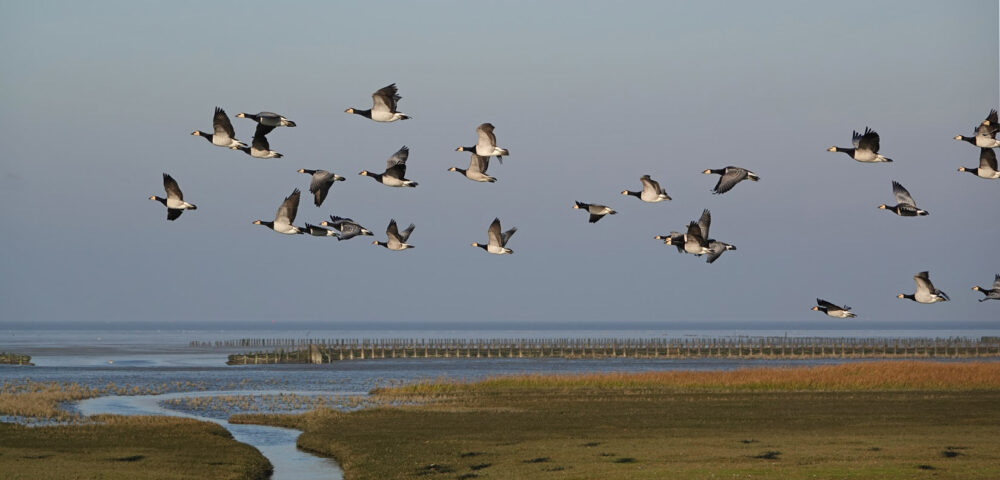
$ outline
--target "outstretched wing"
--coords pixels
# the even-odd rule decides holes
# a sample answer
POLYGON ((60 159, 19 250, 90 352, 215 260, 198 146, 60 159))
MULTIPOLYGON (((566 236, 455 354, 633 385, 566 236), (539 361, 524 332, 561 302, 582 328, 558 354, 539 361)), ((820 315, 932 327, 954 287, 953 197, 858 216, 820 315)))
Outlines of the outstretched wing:
POLYGON ((489 164, 489 157, 481 156, 478 155, 473 152, 471 155, 468 171, 473 172, 477 171, 481 173, 485 174, 488 168, 489 164))
POLYGON ((993 289, 996 290, 1000 290, 1000 274, 996 274, 995 276, 995 280, 993 284, 993 289))
POLYGON ((495 218, 488 228, 488 244, 496 246, 502 246, 504 242, 502 240, 501 228, 501 224, 498 218, 495 218))
POLYGON ((178 200, 183 200, 183 195, 177 183, 169 174, 163 173, 163 180, 164 188, 167 194, 167 198, 174 198, 178 200))
POLYGON ((822 307, 826 308, 830 310, 842 310, 844 309, 830 302, 817 298, 816 300, 818 305, 822 307))
POLYGON ((404 145, 396 152, 392 156, 388 158, 386 166, 387 170, 397 165, 404 165, 408 158, 409 151, 408 147, 404 145))
POLYGON ((747 170, 740 167, 727 167, 724 172, 720 177, 714 190, 718 195, 729 191, 738 183, 747 177, 747 170))
POLYGON ((711 214, 709 210, 705 209, 702 214, 698 222, 698 224, 702 238, 706 239, 710 238, 709 233, 710 226, 711 220, 711 214))
POLYGON ((483 123, 477 127, 476 131, 478 136, 478 145, 482 145, 487 146, 491 149, 496 146, 496 138, 493 132, 495 127, 490 123, 483 123))
POLYGON ((415 228, 415 225, 411 223, 404 231, 399 234, 399 237, 402 242, 406 242, 411 234, 415 228))
POLYGON ((929 274, 928 270, 923 272, 920 272, 913 277, 916 285, 917 291, 923 291, 929 294, 935 292, 935 289, 929 278, 929 274))
POLYGON ((857 149, 868 150, 874 153, 878 152, 880 147, 879 143, 880 139, 878 134, 874 131, 867 127, 866 126, 865 133, 860 138, 857 144, 857 149))
POLYGON ((276 212, 275 222, 283 222, 291 225, 294 221, 297 214, 301 192, 297 187, 290 196, 286 197, 286 198, 276 212))
POLYGON ((235 131, 228 116, 222 108, 216 107, 213 118, 213 126, 214 134, 222 136, 224 135, 235 140, 235 131))
POLYGON ((910 205, 915 207, 915 203, 910 194, 902 185, 895 181, 893 181, 892 184, 895 197, 898 204, 905 204, 910 205))
POLYGON ((390 112, 395 112, 396 110, 397 103, 401 98, 397 93, 397 88, 394 83, 393 83, 373 93, 373 106, 372 110, 382 110, 390 112))

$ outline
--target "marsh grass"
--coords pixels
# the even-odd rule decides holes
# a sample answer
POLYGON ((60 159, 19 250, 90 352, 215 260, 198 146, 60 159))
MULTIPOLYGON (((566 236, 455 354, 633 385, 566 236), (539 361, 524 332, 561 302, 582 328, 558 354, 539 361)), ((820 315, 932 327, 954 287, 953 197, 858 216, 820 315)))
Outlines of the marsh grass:
POLYGON ((157 385, 138 386, 134 385, 118 385, 110 382, 98 388, 69 382, 37 382, 26 379, 6 382, 0 385, 0 415, 7 415, 21 418, 29 422, 42 420, 73 424, 84 422, 84 418, 77 414, 63 409, 61 404, 104 395, 152 395, 175 391, 188 391, 204 389, 204 384, 191 382, 167 382, 157 385))
POLYGON ((1000 479, 1000 444, 994 440, 1000 425, 1000 365, 893 362, 842 365, 831 367, 752 369, 729 372, 681 372, 630 374, 501 377, 468 384, 444 380, 378 391, 377 397, 421 399, 422 405, 340 412, 324 408, 297 415, 243 415, 230 421, 288 426, 304 430, 297 443, 301 448, 337 458, 350 480, 428 478, 539 479, 693 479, 726 478, 909 479, 925 474, 921 466, 930 467, 937 479, 1000 479), (446 466, 449 474, 435 471, 446 466))
POLYGON ((217 424, 174 417, 152 416, 100 416, 95 424, 68 426, 32 427, 0 423, 0 477, 7 479, 66 479, 71 478, 130 479, 266 479, 273 470, 268 460, 252 447, 235 441, 227 430, 217 424))
POLYGON ((825 366, 748 368, 729 371, 683 371, 554 375, 541 374, 500 376, 472 383, 444 378, 423 381, 403 386, 376 389, 375 393, 386 395, 423 395, 431 397, 455 393, 472 394, 531 389, 574 391, 584 389, 609 390, 621 392, 696 391, 881 391, 904 390, 1000 390, 1000 362, 956 363, 903 361, 897 362, 864 362, 825 366))

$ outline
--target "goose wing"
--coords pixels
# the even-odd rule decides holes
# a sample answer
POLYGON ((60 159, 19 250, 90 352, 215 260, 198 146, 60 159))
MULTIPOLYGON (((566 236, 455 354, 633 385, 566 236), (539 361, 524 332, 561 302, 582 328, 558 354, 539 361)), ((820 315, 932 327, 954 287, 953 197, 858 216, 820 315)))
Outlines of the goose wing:
POLYGON ((314 194, 314 203, 316 206, 320 206, 327 196, 331 187, 334 182, 334 176, 325 170, 319 170, 312 175, 309 191, 314 194))
POLYGON ((174 209, 168 208, 167 211, 168 214, 167 217, 168 220, 172 221, 178 218, 183 213, 183 209, 174 209))
POLYGON ((715 241, 713 240, 708 243, 711 253, 707 254, 706 258, 706 262, 710 264, 719 258, 731 246, 723 242, 715 241))
POLYGON ((739 167, 727 167, 724 172, 720 177, 715 188, 716 193, 721 194, 729 191, 738 183, 746 178, 748 173, 746 169, 739 167))
POLYGON ((479 156, 473 152, 471 155, 470 162, 468 170, 470 172, 477 172, 485 174, 488 168, 489 164, 489 157, 479 156))
POLYGON ((402 242, 406 242, 411 234, 415 228, 415 226, 412 222, 404 231, 399 234, 399 238, 400 238, 402 242))
POLYGON ((261 124, 263 123, 258 123, 255 129, 254 137, 263 137, 269 133, 274 130, 275 126, 267 125, 261 124))
POLYGON ((291 225, 294 221, 296 217, 301 194, 300 190, 297 187, 283 202, 279 207, 276 213, 275 220, 276 223, 281 222, 291 225))
POLYGON ((163 180, 164 188, 166 192, 168 199, 172 199, 183 200, 183 195, 177 183, 169 174, 163 173, 163 180))
POLYGON ((845 310, 845 308, 842 308, 830 302, 817 298, 816 300, 818 305, 822 307, 826 308, 830 310, 845 310))
POLYGON ((404 145, 396 152, 390 157, 387 160, 386 166, 387 170, 393 167, 399 165, 403 165, 405 169, 405 163, 408 158, 409 151, 408 147, 404 145))
POLYGON ((709 210, 705 209, 702 214, 698 222, 698 224, 702 238, 706 239, 710 238, 709 233, 710 226, 711 220, 711 214, 709 210))
POLYGON ((992 148, 981 148, 980 160, 979 168, 984 169, 991 169, 994 171, 998 171, 998 164, 996 154, 992 148))
POLYGON ((929 278, 929 271, 920 272, 913 277, 916 285, 917 293, 922 292, 929 295, 936 292, 936 290, 929 278))
POLYGON ((863 135, 855 130, 853 130, 852 133, 852 143, 855 148, 859 148, 860 141, 863 135))
POLYGON ((483 146, 491 150, 496 146, 496 138, 493 132, 494 126, 490 123, 483 123, 477 127, 476 131, 478 136, 478 141, 477 146, 483 146))
POLYGON ((898 204, 905 204, 910 205, 915 207, 915 202, 908 191, 900 184, 894 180, 892 184, 895 197, 898 204))
POLYGON ((504 240, 503 242, 501 231, 501 225, 499 219, 495 218, 488 228, 488 242, 490 246, 500 247, 503 246, 504 240))
POLYGON ((373 99, 373 111, 380 110, 390 112, 396 112, 397 103, 401 98, 397 93, 397 88, 395 82, 373 93, 372 97, 373 99))
POLYGON ((693 221, 689 223, 687 230, 687 235, 688 237, 696 239, 699 244, 706 246, 705 239, 701 235, 701 228, 697 223, 693 221))
POLYGON ((216 107, 213 118, 213 125, 214 135, 217 135, 221 137, 228 136, 228 138, 235 139, 235 131, 228 116, 222 108, 216 107))
POLYGON ((642 186, 643 192, 650 192, 655 195, 662 193, 662 189, 657 181, 651 179, 649 175, 643 175, 640 179, 642 186))
POLYGON ((395 219, 391 219, 387 227, 386 232, 388 241, 402 242, 398 229, 395 219))
POLYGON ((995 274, 995 279, 993 285, 993 290, 997 291, 1000 290, 1000 274, 995 274))
POLYGON ((868 150, 873 153, 877 153, 880 147, 879 143, 880 139, 879 135, 873 130, 867 127, 866 126, 864 134, 860 138, 857 144, 857 149, 868 150))
MULTIPOLYGON (((265 152, 270 151, 269 143, 265 135, 255 135, 252 140, 252 149, 261 151, 265 152)), ((273 128, 272 126, 267 128, 273 128)))

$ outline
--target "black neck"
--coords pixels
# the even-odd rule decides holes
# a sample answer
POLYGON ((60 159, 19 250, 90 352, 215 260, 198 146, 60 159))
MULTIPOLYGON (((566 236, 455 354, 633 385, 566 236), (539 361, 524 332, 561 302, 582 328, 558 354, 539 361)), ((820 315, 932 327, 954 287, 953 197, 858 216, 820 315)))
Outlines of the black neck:
POLYGON ((626 190, 625 192, 626 194, 631 196, 640 197, 641 195, 641 191, 630 191, 626 190))
POLYGON ((476 246, 484 250, 488 250, 488 245, 486 244, 477 244, 476 246))
POLYGON ((967 168, 962 171, 964 171, 976 176, 978 176, 978 167, 976 168, 967 168))
POLYGON ((158 196, 154 196, 152 199, 157 201, 165 206, 166 206, 166 198, 163 198, 158 196))
POLYGON ((853 158, 854 154, 856 150, 855 148, 847 148, 835 147, 835 151, 838 152, 844 153, 853 158))
POLYGON ((369 173, 366 176, 373 178, 377 182, 381 183, 382 181, 383 174, 369 173))
POLYGON ((467 171, 466 169, 462 169, 457 167, 453 167, 455 171, 464 175, 468 172, 467 171))
POLYGON ((915 294, 904 294, 901 298, 913 300, 915 301, 915 294))
POLYGON ((352 113, 363 116, 370 119, 371 117, 371 109, 365 110, 352 109, 352 113))
POLYGON ((272 221, 261 221, 260 224, 269 228, 273 229, 274 227, 274 222, 272 221))
POLYGON ((201 131, 199 131, 199 136, 205 139, 209 142, 212 143, 213 139, 213 134, 211 134, 201 131))
POLYGON ((311 175, 315 174, 317 171, 318 170, 303 169, 302 173, 308 174, 311 175))
POLYGON ((969 143, 975 145, 976 141, 975 137, 971 137, 961 136, 961 140, 969 143))

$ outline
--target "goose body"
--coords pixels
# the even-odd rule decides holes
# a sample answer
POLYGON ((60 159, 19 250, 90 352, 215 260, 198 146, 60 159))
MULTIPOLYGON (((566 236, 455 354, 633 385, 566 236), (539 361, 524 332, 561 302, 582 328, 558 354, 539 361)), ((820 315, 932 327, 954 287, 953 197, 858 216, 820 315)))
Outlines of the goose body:
POLYGON ((274 221, 263 221, 258 219, 253 222, 256 225, 263 225, 279 233, 292 235, 305 233, 305 229, 293 225, 296 216, 301 193, 297 187, 282 203, 277 210, 274 221))
POLYGON ((616 211, 606 206, 598 204, 590 204, 576 201, 573 207, 575 209, 583 209, 589 213, 589 223, 595 223, 606 215, 612 215, 617 213, 616 211))
POLYGON ((925 210, 917 208, 915 202, 910 194, 902 185, 893 180, 892 184, 895 197, 897 201, 897 205, 893 206, 889 206, 885 204, 879 205, 878 208, 890 211, 900 216, 905 216, 909 217, 916 216, 924 216, 930 214, 925 210))
POLYGON ((387 160, 387 166, 385 171, 381 174, 372 173, 366 170, 359 172, 359 175, 371 177, 381 184, 392 187, 416 187, 418 183, 404 178, 406 170, 406 161, 408 157, 409 149, 405 145, 387 160))
POLYGON ((978 291, 984 294, 985 297, 977 301, 982 302, 989 300, 1000 300, 1000 274, 996 274, 995 278, 991 289, 987 289, 979 286, 972 287, 972 290, 978 291))
POLYGON ((478 141, 474 147, 465 147, 461 146, 456 148, 456 151, 471 151, 480 156, 489 157, 495 156, 502 165, 502 157, 510 155, 508 150, 497 146, 495 134, 493 133, 495 127, 490 123, 483 123, 476 128, 478 141))
POLYGON ((515 227, 501 233, 501 224, 498 218, 495 218, 488 229, 488 244, 482 244, 475 242, 470 245, 481 248, 489 253, 501 255, 515 253, 511 249, 506 247, 507 242, 518 229, 515 227))
POLYGON ((311 180, 309 190, 314 196, 314 203, 316 207, 320 207, 327 196, 332 185, 337 181, 346 181, 344 177, 331 173, 325 170, 298 169, 298 173, 302 173, 311 175, 311 180))
POLYGON ((192 132, 191 135, 200 136, 214 145, 234 149, 237 147, 247 147, 245 143, 236 140, 233 127, 228 117, 222 108, 216 107, 213 117, 213 133, 210 134, 199 130, 192 132))
POLYGON ((281 115, 271 112, 260 112, 256 114, 249 114, 241 112, 235 116, 238 118, 247 118, 255 121, 259 124, 271 127, 295 127, 296 123, 281 115))
POLYGON ((377 122, 391 122, 399 120, 405 120, 412 117, 397 111, 397 102, 402 99, 397 93, 397 88, 395 82, 377 91, 372 94, 373 104, 371 109, 363 110, 352 108, 347 108, 344 112, 362 116, 377 122))
POLYGON ((449 168, 448 171, 460 173, 470 180, 478 182, 496 183, 497 179, 486 174, 489 163, 489 157, 479 156, 474 151, 471 155, 470 162, 468 169, 463 169, 456 167, 449 168))
POLYGON ((641 191, 631 191, 627 190, 621 191, 622 195, 634 196, 645 202, 652 203, 673 200, 662 188, 657 181, 651 179, 650 175, 643 175, 640 179, 642 186, 641 191))
POLYGON ((981 148, 995 148, 1000 147, 1000 142, 996 138, 998 132, 1000 132, 1000 122, 998 122, 998 116, 997 111, 993 109, 984 121, 974 128, 974 135, 970 137, 960 135, 956 135, 953 139, 964 141, 981 148))
POLYGON ((167 209, 167 219, 171 221, 175 220, 182 214, 184 210, 196 210, 196 206, 183 200, 183 195, 176 181, 169 175, 163 172, 163 183, 166 194, 166 198, 151 195, 148 199, 157 201, 164 205, 167 209))
POLYGON ((896 298, 905 299, 909 299, 919 303, 926 304, 948 301, 951 300, 946 293, 934 287, 929 278, 929 271, 924 271, 917 274, 913 277, 916 285, 916 289, 914 294, 899 294, 896 298))
POLYGON ((838 306, 822 299, 817 298, 816 301, 818 305, 814 307, 810 310, 822 312, 831 317, 838 318, 852 318, 857 316, 854 313, 850 312, 851 307, 847 306, 838 306))
POLYGON ((231 148, 235 150, 239 150, 255 158, 262 158, 266 159, 283 157, 283 154, 271 150, 266 135, 275 127, 266 126, 262 124, 258 124, 250 146, 236 146, 231 148))
POLYGON ((973 168, 959 167, 958 172, 967 172, 981 178, 988 179, 996 179, 1000 178, 1000 169, 998 169, 998 164, 996 154, 992 148, 981 148, 980 159, 978 168, 973 168))
POLYGON ((413 248, 415 246, 405 243, 416 226, 411 223, 405 231, 399 233, 397 225, 394 219, 391 219, 389 224, 386 230, 387 240, 386 242, 374 241, 372 243, 386 248, 390 250, 398 251, 413 248))
POLYGON ((865 131, 863 134, 853 131, 852 136, 854 148, 844 148, 832 146, 827 151, 845 153, 856 161, 866 163, 892 162, 892 160, 878 153, 880 147, 879 143, 880 139, 878 133, 865 126, 865 131))
POLYGON ((330 221, 324 221, 319 225, 326 227, 330 227, 339 231, 340 233, 337 240, 346 240, 359 235, 367 235, 372 237, 373 233, 351 219, 330 215, 330 221))
POLYGON ((757 182, 760 178, 756 174, 742 167, 730 166, 718 169, 707 169, 702 172, 704 174, 716 174, 721 176, 712 191, 715 194, 722 194, 727 192, 732 189, 735 185, 743 180, 748 179, 757 182))

